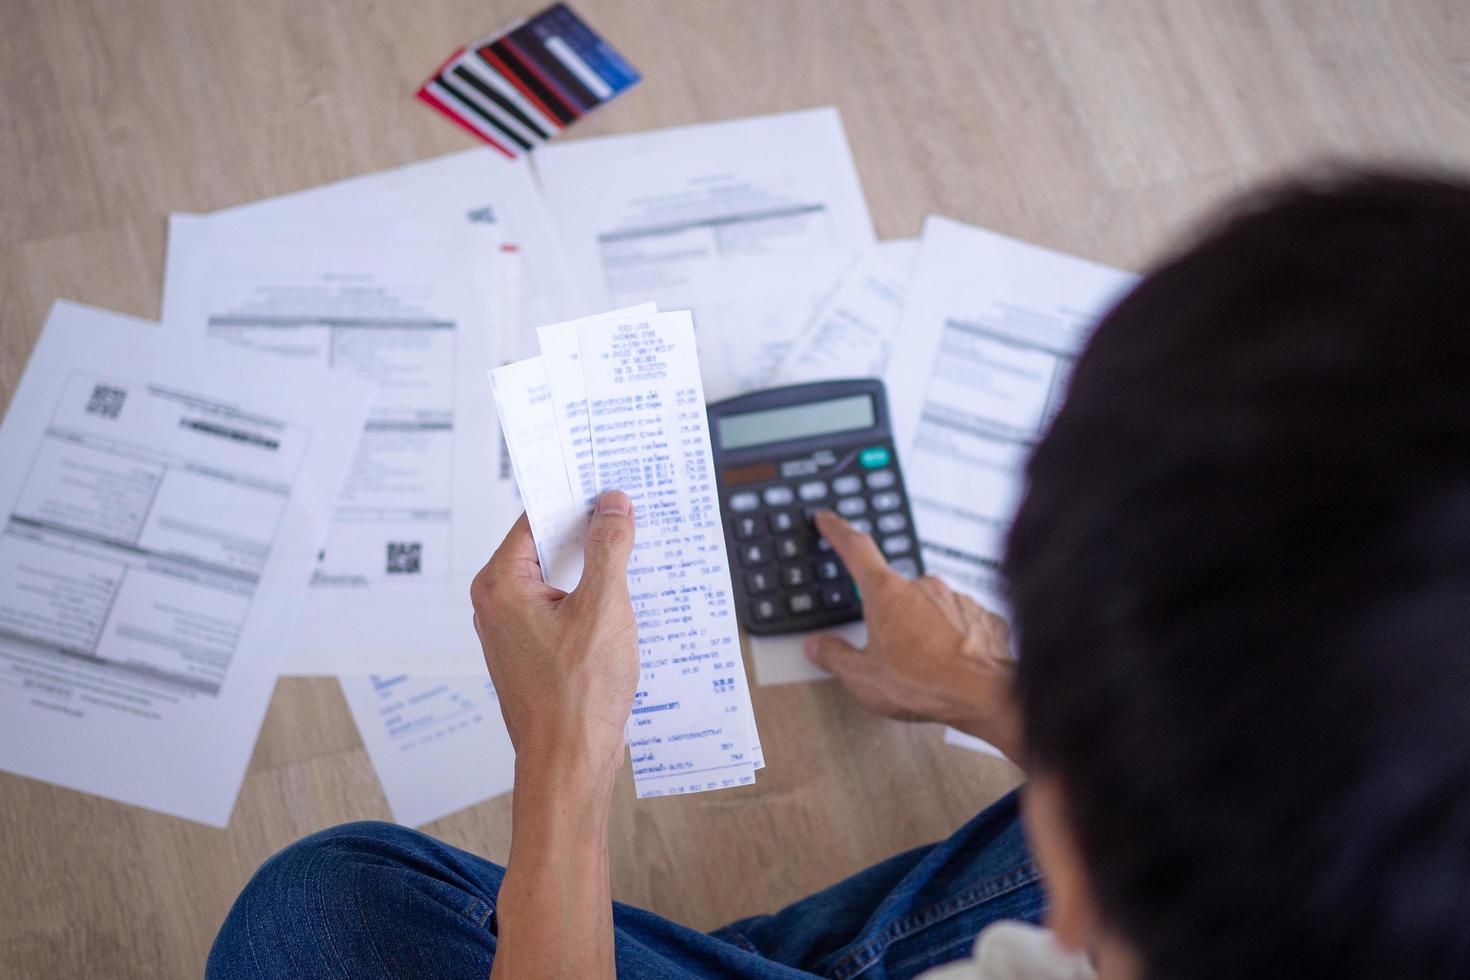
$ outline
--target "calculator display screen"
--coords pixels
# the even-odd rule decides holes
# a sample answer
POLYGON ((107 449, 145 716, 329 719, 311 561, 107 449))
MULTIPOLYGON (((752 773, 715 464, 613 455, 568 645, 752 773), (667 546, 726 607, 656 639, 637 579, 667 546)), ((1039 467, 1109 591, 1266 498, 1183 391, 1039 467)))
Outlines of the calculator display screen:
POLYGON ((723 449, 730 450, 869 428, 875 425, 876 415, 872 397, 866 393, 827 400, 725 416, 717 419, 718 435, 723 449))

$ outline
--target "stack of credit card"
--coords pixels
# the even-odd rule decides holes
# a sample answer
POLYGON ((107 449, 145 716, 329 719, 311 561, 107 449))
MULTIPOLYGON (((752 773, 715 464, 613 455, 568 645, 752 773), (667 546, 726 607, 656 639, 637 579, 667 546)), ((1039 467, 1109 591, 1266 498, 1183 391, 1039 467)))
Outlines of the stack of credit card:
POLYGON ((531 18, 516 22, 507 28, 455 53, 418 91, 418 97, 511 158, 551 138, 576 119, 635 85, 641 77, 629 62, 564 3, 557 3, 531 18))

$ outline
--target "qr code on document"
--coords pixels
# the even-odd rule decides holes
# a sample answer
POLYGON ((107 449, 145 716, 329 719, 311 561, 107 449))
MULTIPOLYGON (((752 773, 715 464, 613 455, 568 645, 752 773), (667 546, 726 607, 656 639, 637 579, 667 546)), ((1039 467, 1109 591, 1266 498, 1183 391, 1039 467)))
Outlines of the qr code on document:
POLYGON ((387 542, 387 551, 386 574, 419 574, 421 570, 421 560, 422 544, 418 542, 387 542))
POLYGON ((85 408, 86 413, 100 416, 109 419, 117 419, 127 394, 126 389, 104 384, 95 384, 85 408))

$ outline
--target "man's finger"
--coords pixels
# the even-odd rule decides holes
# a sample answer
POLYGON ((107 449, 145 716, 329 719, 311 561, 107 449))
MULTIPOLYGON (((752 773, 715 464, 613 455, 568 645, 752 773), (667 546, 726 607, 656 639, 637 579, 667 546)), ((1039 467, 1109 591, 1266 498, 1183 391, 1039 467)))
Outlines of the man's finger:
POLYGON ((498 573, 541 581, 543 576, 527 513, 523 512, 491 557, 490 564, 496 567, 498 573))
POLYGON ((803 644, 804 653, 816 666, 840 678, 861 670, 866 665, 867 657, 866 651, 858 649, 840 637, 830 634, 816 634, 806 638, 803 644))
POLYGON ((475 577, 471 587, 471 596, 479 601, 489 600, 492 592, 498 592, 503 595, 548 594, 561 595, 560 591, 545 583, 543 577, 527 515, 523 513, 487 563, 475 577), (504 591, 508 584, 510 591, 504 591))
POLYGON ((624 596, 627 591, 627 564, 633 547, 636 530, 632 503, 629 497, 620 491, 610 490, 600 495, 588 526, 584 551, 584 569, 576 592, 585 594, 609 591, 624 596))
POLYGON ((843 518, 830 511, 821 511, 814 516, 819 533, 831 544, 861 592, 871 593, 879 583, 891 576, 898 575, 889 566, 872 537, 859 531, 843 518))

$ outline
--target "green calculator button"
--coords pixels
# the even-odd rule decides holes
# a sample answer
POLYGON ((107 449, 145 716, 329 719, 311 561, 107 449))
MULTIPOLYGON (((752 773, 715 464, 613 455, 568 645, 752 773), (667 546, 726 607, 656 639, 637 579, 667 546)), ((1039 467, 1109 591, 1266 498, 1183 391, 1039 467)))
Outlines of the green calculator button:
POLYGON ((891 460, 891 454, 886 447, 877 446, 863 449, 859 458, 862 466, 871 469, 887 466, 891 460))

